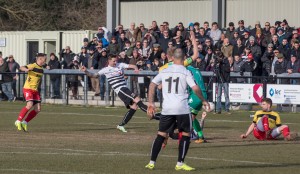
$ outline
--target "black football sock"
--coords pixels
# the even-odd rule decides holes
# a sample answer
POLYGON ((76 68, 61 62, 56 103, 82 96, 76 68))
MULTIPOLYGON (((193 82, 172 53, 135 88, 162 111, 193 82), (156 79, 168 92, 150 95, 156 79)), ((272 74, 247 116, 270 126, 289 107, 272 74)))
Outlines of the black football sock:
POLYGON ((182 162, 183 164, 186 155, 188 151, 190 143, 190 137, 186 136, 183 135, 179 143, 179 151, 178 158, 178 162, 182 162))
POLYGON ((148 107, 141 101, 140 100, 137 104, 140 109, 145 112, 147 112, 148 107))
POLYGON ((151 161, 156 161, 156 160, 161 149, 163 143, 165 139, 166 138, 160 135, 157 135, 157 136, 153 143, 151 153, 151 161))
POLYGON ((135 114, 136 110, 134 109, 130 109, 125 115, 122 121, 119 125, 119 126, 123 126, 128 123, 134 114, 135 114))

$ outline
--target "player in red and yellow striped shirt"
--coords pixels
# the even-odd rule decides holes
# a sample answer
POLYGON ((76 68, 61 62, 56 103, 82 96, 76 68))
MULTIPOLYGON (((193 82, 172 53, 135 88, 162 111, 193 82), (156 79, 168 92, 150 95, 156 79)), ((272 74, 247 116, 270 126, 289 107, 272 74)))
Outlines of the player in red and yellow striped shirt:
POLYGON ((28 73, 26 81, 23 87, 23 94, 27 103, 25 107, 22 108, 19 115, 17 120, 16 120, 15 124, 18 130, 22 130, 27 131, 27 123, 35 117, 41 110, 41 103, 40 95, 38 89, 39 86, 43 75, 43 67, 41 67, 45 64, 46 60, 46 54, 40 53, 38 53, 37 56, 36 61, 35 63, 20 67, 20 70, 28 73), (25 119, 24 121, 23 122, 24 117, 25 119), (27 115, 26 119, 25 117, 27 115))

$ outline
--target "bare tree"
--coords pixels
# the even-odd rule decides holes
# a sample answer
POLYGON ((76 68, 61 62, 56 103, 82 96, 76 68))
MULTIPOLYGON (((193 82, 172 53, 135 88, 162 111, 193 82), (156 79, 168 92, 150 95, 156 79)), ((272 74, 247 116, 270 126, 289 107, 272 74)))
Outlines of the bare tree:
POLYGON ((106 0, 0 0, 0 31, 16 31, 31 30, 35 31, 42 30, 94 30, 100 25, 105 25, 106 21, 106 0))

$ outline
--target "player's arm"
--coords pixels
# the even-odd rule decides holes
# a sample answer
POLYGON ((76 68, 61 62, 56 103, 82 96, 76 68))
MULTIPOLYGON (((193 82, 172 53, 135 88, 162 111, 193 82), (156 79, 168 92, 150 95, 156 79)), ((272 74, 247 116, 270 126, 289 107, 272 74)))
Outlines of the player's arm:
POLYGON ((155 90, 157 86, 157 84, 156 84, 152 82, 151 82, 149 86, 148 99, 148 105, 147 114, 150 119, 152 118, 155 113, 155 105, 154 101, 155 95, 155 90))
POLYGON ((202 103, 205 107, 207 111, 210 111, 210 105, 209 104, 204 97, 201 90, 200 89, 198 85, 195 85, 191 87, 194 92, 198 97, 200 100, 201 98, 202 103))
POLYGON ((86 74, 88 76, 92 78, 96 78, 99 77, 100 74, 98 73, 93 73, 89 72, 85 66, 81 66, 80 70, 86 74))
POLYGON ((241 135, 240 137, 243 138, 247 138, 252 132, 255 126, 255 123, 252 123, 249 127, 246 133, 241 135))
POLYGON ((194 31, 190 31, 190 40, 192 41, 193 49, 193 55, 191 56, 194 62, 198 57, 199 56, 198 49, 196 39, 194 31))
POLYGON ((28 64, 30 65, 22 66, 21 65, 20 70, 26 72, 33 70, 34 66, 32 64, 28 64))
POLYGON ((139 71, 137 66, 135 65, 130 64, 129 63, 128 68, 133 69, 134 69, 135 72, 138 72, 139 71))

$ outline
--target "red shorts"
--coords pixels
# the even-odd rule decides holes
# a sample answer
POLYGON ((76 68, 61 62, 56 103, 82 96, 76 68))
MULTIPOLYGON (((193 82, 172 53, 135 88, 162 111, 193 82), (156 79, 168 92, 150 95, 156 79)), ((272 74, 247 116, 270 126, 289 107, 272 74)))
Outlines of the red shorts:
POLYGON ((24 89, 23 87, 23 94, 25 98, 26 101, 31 101, 40 102, 41 100, 39 92, 35 90, 29 89, 24 89))
POLYGON ((274 140, 274 138, 270 135, 267 139, 266 136, 266 132, 263 132, 259 130, 255 127, 253 131, 253 133, 254 137, 258 139, 259 140, 274 140))

